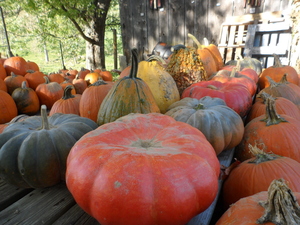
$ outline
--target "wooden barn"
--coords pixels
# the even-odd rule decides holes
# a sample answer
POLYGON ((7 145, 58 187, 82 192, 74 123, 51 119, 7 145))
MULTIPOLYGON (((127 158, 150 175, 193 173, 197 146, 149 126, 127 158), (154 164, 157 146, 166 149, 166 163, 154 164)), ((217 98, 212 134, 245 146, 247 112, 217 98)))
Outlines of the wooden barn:
POLYGON ((120 6, 121 24, 124 53, 128 64, 130 60, 130 48, 137 48, 142 59, 143 54, 150 54, 158 42, 163 42, 169 45, 183 44, 187 46, 193 45, 193 41, 188 38, 188 32, 192 34, 201 42, 205 37, 210 43, 217 44, 226 62, 237 57, 248 55, 260 59, 264 67, 274 64, 272 55, 275 53, 280 55, 283 64, 287 64, 295 66, 299 71, 299 55, 295 49, 291 48, 293 42, 297 44, 298 40, 292 40, 292 35, 293 21, 291 20, 292 6, 298 1, 284 0, 279 0, 275 1, 267 0, 231 0, 233 1, 217 0, 146 0, 142 1, 136 0, 120 0, 120 6))

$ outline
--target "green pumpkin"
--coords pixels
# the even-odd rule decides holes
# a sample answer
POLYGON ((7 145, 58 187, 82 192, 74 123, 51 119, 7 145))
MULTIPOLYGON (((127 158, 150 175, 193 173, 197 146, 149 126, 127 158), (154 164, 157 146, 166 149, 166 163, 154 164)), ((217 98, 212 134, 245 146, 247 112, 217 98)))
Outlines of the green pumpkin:
POLYGON ((139 113, 143 114, 152 113, 160 113, 160 110, 148 85, 142 79, 137 77, 138 65, 137 50, 133 48, 132 53, 132 64, 129 76, 126 76, 116 81, 112 87, 103 100, 98 112, 97 120, 98 126, 107 123, 112 122, 121 117, 127 115, 131 113, 139 113))
MULTIPOLYGON (((258 75, 260 75, 262 71, 263 68, 261 63, 258 59, 250 57, 247 56, 243 58, 240 55, 240 70, 241 70, 245 68, 249 68, 255 70, 258 75)), ((236 66, 238 61, 239 60, 230 60, 224 65, 232 65, 236 66)))
POLYGON ((99 127, 94 121, 74 114, 65 114, 57 113, 51 116, 47 117, 46 107, 44 104, 41 108, 41 116, 34 116, 28 117, 22 121, 11 124, 5 128, 4 132, 0 134, 0 176, 5 182, 19 187, 28 188, 37 188, 48 187, 57 184, 65 179, 66 165, 66 160, 69 152, 77 140, 78 140, 85 134, 99 127))
POLYGON ((194 98, 186 97, 177 102, 173 103, 165 114, 172 117, 177 121, 184 122, 196 128, 202 132, 213 147, 217 154, 221 153, 224 150, 230 149, 238 145, 242 139, 244 132, 244 125, 243 121, 239 115, 233 110, 226 105, 225 101, 219 98, 213 98, 209 96, 206 96, 198 100, 194 98))

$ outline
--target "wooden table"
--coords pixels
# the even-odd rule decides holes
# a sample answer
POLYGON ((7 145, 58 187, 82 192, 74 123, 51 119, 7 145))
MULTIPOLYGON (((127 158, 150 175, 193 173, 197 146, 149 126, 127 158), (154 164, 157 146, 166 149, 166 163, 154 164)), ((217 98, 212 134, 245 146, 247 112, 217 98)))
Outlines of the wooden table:
MULTIPOLYGON (((39 225, 43 224, 48 225, 64 225, 68 224, 79 225, 99 225, 99 223, 93 218, 87 214, 78 206, 70 193, 64 184, 62 183, 52 187, 39 189, 24 189, 13 186, 6 183, 2 180, 0 180, 0 225, 7 225, 17 224, 24 225, 39 225)), ((215 212, 215 215, 218 216, 215 211, 219 195, 218 195, 210 207, 204 212, 193 218, 187 225, 209 225, 215 212)), ((225 166, 229 166, 232 160, 234 150, 228 150, 221 153, 218 157, 221 164, 225 166)), ((219 189, 221 188, 223 180, 219 179, 219 189)))

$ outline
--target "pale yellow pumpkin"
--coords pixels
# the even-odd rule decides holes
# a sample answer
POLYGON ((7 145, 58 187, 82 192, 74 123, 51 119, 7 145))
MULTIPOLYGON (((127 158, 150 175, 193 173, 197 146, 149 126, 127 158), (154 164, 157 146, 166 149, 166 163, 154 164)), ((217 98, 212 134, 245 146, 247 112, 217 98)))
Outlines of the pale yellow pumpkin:
POLYGON ((137 77, 141 78, 149 87, 160 110, 163 114, 166 112, 168 107, 173 103, 180 100, 180 95, 176 83, 173 78, 164 68, 161 64, 166 62, 159 56, 153 56, 146 60, 140 61, 138 67, 138 72, 137 77))

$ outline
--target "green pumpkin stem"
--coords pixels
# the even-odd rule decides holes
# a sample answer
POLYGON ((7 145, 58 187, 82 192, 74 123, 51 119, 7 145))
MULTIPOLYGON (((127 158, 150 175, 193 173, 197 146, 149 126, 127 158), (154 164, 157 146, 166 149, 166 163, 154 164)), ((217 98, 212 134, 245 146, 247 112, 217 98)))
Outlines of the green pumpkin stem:
POLYGON ((132 62, 132 64, 129 75, 128 77, 132 79, 137 78, 138 62, 138 56, 137 49, 133 49, 131 50, 132 56, 131 62, 132 60, 131 64, 132 62))
POLYGON ((198 110, 205 109, 204 105, 200 103, 198 104, 193 108, 196 110, 198 110))
POLYGON ((153 61, 154 60, 159 62, 163 64, 164 65, 168 64, 166 62, 161 56, 157 55, 153 55, 151 56, 146 60, 149 62, 153 61))
POLYGON ((275 99, 269 98, 267 98, 266 103, 266 118, 260 120, 266 122, 266 126, 268 126, 278 124, 282 122, 289 122, 283 118, 278 114, 277 113, 275 107, 275 99))
POLYGON ((189 33, 188 32, 188 37, 192 39, 193 41, 193 43, 194 41, 197 46, 197 49, 203 49, 202 45, 201 44, 194 35, 193 35, 189 33))
POLYGON ((64 90, 64 93, 62 99, 66 100, 72 98, 76 97, 70 92, 74 89, 74 86, 72 85, 67 85, 64 90))
POLYGON ((42 125, 39 129, 41 129, 50 130, 50 126, 47 116, 47 109, 46 105, 42 105, 41 107, 41 111, 42 125))
POLYGON ((260 201, 259 204, 266 209, 263 216, 257 220, 257 224, 264 224, 268 222, 272 222, 274 224, 281 225, 300 224, 300 207, 295 196, 292 191, 287 185, 283 178, 277 180, 273 180, 268 189, 268 197, 267 201, 260 201))

